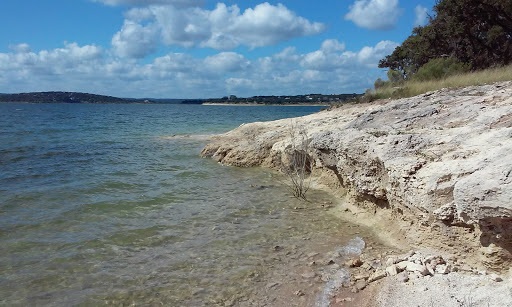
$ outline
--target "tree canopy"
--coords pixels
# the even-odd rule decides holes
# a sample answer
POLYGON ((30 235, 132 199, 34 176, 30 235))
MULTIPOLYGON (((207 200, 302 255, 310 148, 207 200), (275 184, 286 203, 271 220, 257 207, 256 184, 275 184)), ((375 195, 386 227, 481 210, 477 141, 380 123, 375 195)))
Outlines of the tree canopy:
POLYGON ((392 54, 381 60, 379 64, 379 68, 389 68, 402 74, 403 78, 407 79, 417 72, 419 68, 431 60, 436 58, 451 57, 455 58, 461 62, 469 65, 474 70, 481 69, 496 65, 505 65, 512 62, 512 0, 438 0, 433 9, 435 14, 426 26, 415 28, 412 33, 392 54))

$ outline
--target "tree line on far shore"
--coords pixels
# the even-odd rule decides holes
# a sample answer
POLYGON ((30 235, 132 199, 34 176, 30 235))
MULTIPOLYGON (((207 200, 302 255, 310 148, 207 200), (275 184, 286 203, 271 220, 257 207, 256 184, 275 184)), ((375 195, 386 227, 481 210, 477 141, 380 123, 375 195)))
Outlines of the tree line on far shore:
POLYGON ((354 94, 331 94, 333 95, 321 94, 295 95, 291 96, 255 96, 244 98, 233 95, 220 98, 207 99, 202 102, 205 103, 234 104, 251 104, 274 105, 306 104, 330 105, 340 103, 361 96, 361 94, 352 93, 354 94))

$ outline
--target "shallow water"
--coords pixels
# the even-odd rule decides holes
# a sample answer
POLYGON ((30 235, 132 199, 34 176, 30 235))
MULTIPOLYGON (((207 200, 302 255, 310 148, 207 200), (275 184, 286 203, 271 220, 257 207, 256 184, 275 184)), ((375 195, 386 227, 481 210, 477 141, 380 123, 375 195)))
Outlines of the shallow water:
MULTIPOLYGON (((317 205, 332 201, 324 192, 312 191, 310 209, 302 210, 304 203, 291 198, 279 175, 259 168, 246 169, 222 166, 209 159, 200 159, 198 154, 207 141, 201 137, 168 137, 174 135, 193 136, 225 132, 245 122, 301 116, 316 111, 319 107, 239 107, 217 106, 139 105, 0 104, 0 305, 68 305, 127 304, 204 305, 219 304, 227 300, 241 301, 250 297, 253 291, 283 259, 274 254, 275 245, 304 250, 312 249, 311 236, 317 241, 324 237, 335 237, 344 225, 317 205)), ((354 234, 348 233, 335 244, 345 244, 354 234)))

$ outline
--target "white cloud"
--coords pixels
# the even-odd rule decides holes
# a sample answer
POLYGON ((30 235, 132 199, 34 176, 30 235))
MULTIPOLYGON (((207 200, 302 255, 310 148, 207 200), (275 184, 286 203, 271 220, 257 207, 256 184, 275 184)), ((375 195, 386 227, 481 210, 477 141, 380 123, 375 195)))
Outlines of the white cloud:
POLYGON ((206 57, 204 61, 204 65, 209 69, 215 72, 231 72, 240 71, 246 67, 251 63, 246 60, 243 56, 234 52, 223 52, 212 56, 206 57))
POLYGON ((339 43, 337 40, 325 40, 321 49, 304 55, 300 63, 302 67, 322 71, 334 71, 340 68, 359 67, 376 68, 380 59, 392 52, 399 44, 389 41, 382 41, 378 43, 373 47, 367 46, 362 48, 359 52, 345 51, 344 44, 339 43))
POLYGON ((55 78, 59 76, 66 76, 75 78, 94 73, 94 66, 96 66, 103 60, 103 48, 93 45, 80 46, 75 43, 65 43, 65 47, 51 50, 43 50, 38 53, 32 52, 27 44, 20 44, 21 48, 16 48, 15 52, 11 53, 0 53, 0 70, 9 74, 7 82, 18 79, 43 78, 55 78))
POLYGON ((29 45, 25 43, 21 43, 21 44, 12 45, 12 44, 8 46, 9 49, 16 52, 21 53, 26 53, 31 52, 31 49, 29 45))
POLYGON ((294 37, 298 37, 319 34, 325 30, 325 25, 316 22, 312 23, 303 17, 299 17, 294 13, 281 4, 274 6, 266 2, 258 5, 253 9, 248 9, 241 15, 236 16, 233 21, 233 26, 230 32, 235 37, 239 38, 242 44, 252 47, 260 47, 275 44, 282 41, 286 41, 294 37))
POLYGON ((265 2, 242 12, 236 5, 228 6, 219 2, 214 10, 208 10, 197 7, 179 8, 172 6, 154 6, 132 9, 125 13, 126 20, 123 28, 114 36, 113 40, 118 46, 114 46, 120 55, 137 57, 145 55, 151 48, 137 45, 146 43, 157 30, 163 44, 187 47, 208 47, 218 50, 230 50, 242 45, 254 48, 272 45, 298 37, 313 35, 323 32, 326 27, 321 23, 311 22, 304 18, 297 15, 281 4, 275 6, 265 2), (151 28, 142 25, 143 20, 150 23, 151 28), (136 39, 142 36, 149 39, 136 39), (123 40, 123 33, 126 34, 123 40))
POLYGON ((368 68, 376 67, 380 59, 383 59, 386 55, 390 54, 400 45, 394 42, 386 40, 387 41, 382 41, 378 43, 373 47, 364 47, 359 51, 357 55, 357 59, 360 64, 365 66, 368 68))
POLYGON ((360 27, 372 30, 388 30, 393 28, 397 22, 402 10, 399 7, 399 0, 357 0, 354 4, 350 6, 350 11, 345 16, 345 20, 350 20, 360 27))
POLYGON ((127 6, 139 6, 160 5, 172 5, 178 7, 190 7, 199 6, 204 4, 204 0, 90 0, 94 2, 100 2, 112 6, 126 5, 127 6))
POLYGON ((180 45, 186 47, 192 47, 198 45, 199 42, 203 42, 207 40, 211 37, 211 26, 209 20, 208 11, 198 8, 177 9, 171 6, 159 6, 157 7, 152 7, 151 9, 155 17, 156 22, 161 30, 162 36, 162 40, 165 45, 180 45))
POLYGON ((145 64, 132 59, 118 58, 97 46, 91 45, 80 46, 75 43, 65 43, 63 48, 33 52, 27 44, 19 48, 11 46, 13 51, 6 53, 0 53, 0 70, 4 72, 0 77, 0 92, 17 92, 55 90, 79 91, 112 95, 124 97, 182 97, 186 98, 217 97, 232 94, 239 96, 266 95, 301 94, 316 92, 326 93, 361 92, 372 85, 373 81, 379 77, 384 77, 383 72, 377 68, 378 60, 390 53, 398 44, 388 41, 382 41, 373 46, 368 46, 355 51, 346 50, 345 45, 337 40, 326 40, 313 52, 301 54, 292 46, 272 55, 250 60, 236 52, 221 52, 202 58, 183 53, 169 53, 145 64))
POLYGON ((146 26, 144 26, 126 19, 121 30, 114 35, 112 39, 112 47, 115 54, 121 57, 126 57, 141 58, 151 53, 157 48, 159 31, 153 23, 146 26))
POLYGON ((251 88, 253 87, 253 83, 251 80, 244 78, 229 78, 225 81, 227 90, 231 93, 246 89, 251 88))
POLYGON ((417 5, 415 8, 415 16, 416 16, 414 24, 416 26, 424 26, 428 21, 428 9, 420 5, 417 5))
POLYGON ((155 17, 153 13, 149 8, 144 7, 142 8, 133 8, 125 12, 124 13, 124 17, 130 21, 139 23, 144 21, 147 20, 153 19, 155 17))
POLYGON ((199 66, 199 59, 194 58, 190 55, 183 53, 170 53, 166 55, 155 59, 152 64, 145 66, 145 68, 148 72, 154 76, 166 76, 170 74, 177 73, 182 73, 193 72, 197 70, 199 66))
POLYGON ((322 43, 321 50, 329 53, 333 52, 344 51, 345 49, 345 45, 344 43, 340 43, 338 40, 332 39, 327 39, 322 43))

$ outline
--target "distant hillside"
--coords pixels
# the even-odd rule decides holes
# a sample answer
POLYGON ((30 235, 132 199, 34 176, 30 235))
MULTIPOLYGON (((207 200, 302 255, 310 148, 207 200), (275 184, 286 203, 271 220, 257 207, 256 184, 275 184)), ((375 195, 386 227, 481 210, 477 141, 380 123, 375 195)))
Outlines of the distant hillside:
POLYGON ((0 102, 15 102, 38 103, 153 103, 155 102, 147 99, 120 98, 116 97, 74 92, 35 92, 31 93, 7 94, 0 94, 0 102))
POLYGON ((289 96, 255 96, 247 98, 240 98, 233 95, 220 98, 204 99, 182 99, 160 98, 143 98, 139 99, 133 98, 123 98, 85 93, 73 92, 65 92, 51 91, 49 92, 39 92, 8 94, 4 94, 0 93, 0 103, 14 102, 25 103, 135 103, 158 104, 200 104, 207 103, 230 104, 252 104, 275 105, 297 105, 306 104, 329 105, 343 102, 350 99, 360 96, 360 94, 338 94, 330 95, 316 94, 289 96))

